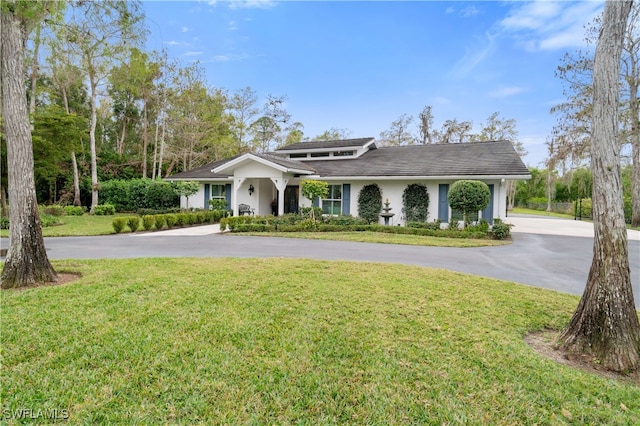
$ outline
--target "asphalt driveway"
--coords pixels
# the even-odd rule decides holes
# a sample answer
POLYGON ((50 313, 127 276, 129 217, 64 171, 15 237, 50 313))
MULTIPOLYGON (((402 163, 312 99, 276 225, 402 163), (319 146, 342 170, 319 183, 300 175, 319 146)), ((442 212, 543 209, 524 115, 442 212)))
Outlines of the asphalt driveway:
MULTIPOLYGON (((446 248, 313 240, 220 234, 216 225, 181 230, 142 234, 128 234, 93 237, 50 237, 45 239, 49 259, 79 259, 157 257, 270 257, 385 262, 432 267, 506 280, 578 295, 583 292, 592 258, 593 228, 591 223, 545 217, 512 216, 506 221, 515 225, 512 231, 513 243, 505 246, 472 248, 446 248)), ((640 306, 640 231, 629 231, 629 247, 632 282, 636 306, 640 306)), ((1 246, 6 247, 8 243, 4 238, 1 246)))

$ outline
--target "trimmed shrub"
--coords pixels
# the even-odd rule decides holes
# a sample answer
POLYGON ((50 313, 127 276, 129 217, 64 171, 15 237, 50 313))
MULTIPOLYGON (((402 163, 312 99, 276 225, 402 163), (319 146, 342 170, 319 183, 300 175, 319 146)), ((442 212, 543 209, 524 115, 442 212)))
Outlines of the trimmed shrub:
POLYGON ((104 203, 106 204, 97 205, 94 210, 94 214, 99 216, 106 215, 114 215, 115 213, 115 209, 114 205, 104 203))
POLYGON ((63 207, 59 205, 51 205, 43 207, 42 206, 41 212, 48 215, 55 216, 62 216, 66 215, 66 211, 65 211, 64 207, 63 207))
POLYGON ((189 223, 189 219, 187 214, 185 213, 179 213, 175 215, 176 219, 175 225, 178 226, 183 226, 188 224, 189 223))
POLYGON ((52 215, 44 213, 40 215, 41 226, 44 227, 54 226, 57 225, 61 225, 62 223, 61 219, 57 216, 52 215))
POLYGON ((164 215, 160 214, 154 216, 155 222, 155 226, 156 230, 162 230, 167 224, 167 216, 169 215, 164 215))
POLYGON ((426 185, 422 184, 410 184, 405 189, 403 193, 403 206, 402 211, 405 216, 407 221, 414 222, 426 222, 428 217, 429 197, 428 191, 426 185))
POLYGON ((405 227, 412 228, 428 229, 435 230, 440 230, 441 228, 441 222, 440 220, 436 220, 432 222, 408 222, 405 227))
POLYGON ((138 230, 140 222, 140 218, 137 216, 128 216, 127 219, 127 225, 130 229, 132 232, 136 232, 138 230))
POLYGON ((170 213, 172 214, 168 214, 164 215, 164 216, 166 220, 166 224, 169 229, 173 228, 176 225, 177 221, 177 216, 178 215, 170 213))
POLYGON ((0 229, 9 229, 10 224, 9 222, 9 218, 7 217, 0 217, 0 229))
POLYGON ((142 217, 142 225, 144 230, 147 231, 151 230, 154 227, 155 223, 155 216, 150 215, 146 215, 142 217))
POLYGON ((322 223, 329 225, 347 226, 356 225, 366 225, 367 221, 361 218, 357 218, 350 215, 341 215, 335 216, 330 215, 322 217, 322 223))
POLYGON ((378 223, 380 214, 382 209, 382 194, 378 184, 371 184, 363 187, 358 196, 358 212, 360 217, 364 219, 369 223, 378 223))
POLYGON ((115 217, 113 220, 112 225, 114 230, 117 234, 121 233, 124 229, 127 223, 127 218, 125 217, 115 217))
POLYGON ((459 210, 463 212, 463 219, 466 225, 469 220, 469 214, 483 209, 489 204, 490 198, 490 191, 488 185, 483 182, 475 180, 460 180, 453 183, 448 194, 448 201, 451 208, 455 210, 459 210))
POLYGON ((492 228, 491 233, 495 239, 502 240, 506 239, 510 237, 510 229, 512 225, 503 222, 496 219, 492 228))
POLYGON ((273 232, 275 229, 274 225, 263 224, 257 223, 245 223, 243 224, 239 224, 235 226, 235 232, 273 232))
POLYGON ((85 209, 81 206, 65 206, 64 209, 66 215, 73 216, 80 216, 84 215, 85 211, 85 209))

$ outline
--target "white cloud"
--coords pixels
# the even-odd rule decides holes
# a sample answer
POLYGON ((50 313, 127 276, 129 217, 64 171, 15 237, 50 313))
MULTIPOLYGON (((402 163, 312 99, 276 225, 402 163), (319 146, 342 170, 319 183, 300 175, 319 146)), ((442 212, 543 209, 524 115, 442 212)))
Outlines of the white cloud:
POLYGON ((271 0, 231 0, 229 3, 229 9, 246 9, 250 8, 269 9, 276 6, 276 2, 271 0))
POLYGON ((470 73, 486 58, 495 50, 495 35, 486 32, 484 39, 478 39, 478 42, 476 46, 466 49, 466 53, 454 66, 454 67, 450 73, 451 76, 458 78, 465 77, 470 73))
POLYGON ((450 6, 449 8, 448 6, 445 12, 448 14, 454 13, 455 12, 455 8, 450 6))
POLYGON ((240 61, 248 59, 250 57, 246 54, 220 54, 222 55, 217 55, 213 56, 210 60, 203 62, 223 62, 240 61))
POLYGON ((191 31, 191 29, 185 26, 184 26, 182 27, 181 28, 181 32, 184 33, 191 31))
POLYGON ((489 93, 489 96, 495 98, 503 98, 516 95, 527 91, 527 88, 523 87, 515 86, 509 86, 507 87, 501 87, 489 93))
POLYGON ((203 54, 203 52, 201 51, 189 51, 185 53, 184 52, 183 56, 198 56, 203 54))
POLYGON ((230 21, 229 20, 228 26, 228 30, 233 31, 238 29, 238 27, 236 21, 232 21, 234 20, 230 21))
POLYGON ((512 9, 508 16, 500 22, 500 27, 507 32, 512 33, 519 46, 529 51, 542 50, 558 50, 573 47, 585 47, 585 27, 602 11, 602 1, 556 2, 538 0, 524 5, 519 5, 512 9))
POLYGON ((460 11, 460 15, 464 17, 468 17, 476 15, 480 12, 474 5, 472 5, 465 8, 460 11))

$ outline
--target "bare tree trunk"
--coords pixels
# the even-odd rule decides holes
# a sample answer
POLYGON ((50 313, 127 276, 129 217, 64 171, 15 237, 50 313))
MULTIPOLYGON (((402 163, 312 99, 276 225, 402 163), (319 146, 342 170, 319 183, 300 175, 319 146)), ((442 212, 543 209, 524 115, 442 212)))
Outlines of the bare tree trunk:
POLYGON ((91 98, 91 107, 90 130, 89 134, 90 138, 91 171, 92 191, 92 196, 91 200, 90 213, 93 214, 98 203, 99 188, 97 170, 96 134, 95 136, 97 122, 97 108, 96 104, 97 100, 97 83, 94 76, 90 74, 91 98))
POLYGON ((156 176, 157 155, 158 153, 158 135, 159 129, 157 123, 156 124, 155 128, 154 149, 153 161, 152 172, 152 180, 155 180, 156 176))
POLYGON ((0 184, 0 217, 8 217, 8 209, 7 205, 6 192, 4 186, 0 184))
POLYGON ((126 117, 123 119, 121 135, 117 142, 116 151, 120 156, 123 155, 124 151, 124 147, 126 135, 126 131, 127 121, 126 117))
POLYGON ((35 28, 36 34, 34 38, 34 54, 33 63, 30 76, 30 102, 29 106, 30 122, 33 125, 36 103, 37 82, 38 78, 39 68, 39 53, 40 41, 41 25, 42 24, 38 23, 35 28))
POLYGON ((594 255, 584 293, 571 321, 560 337, 562 348, 570 352, 589 354, 607 369, 622 372, 635 371, 640 365, 640 329, 631 286, 627 234, 624 218, 618 137, 617 133, 619 92, 618 85, 622 44, 627 20, 632 2, 608 0, 605 6, 603 22, 596 50, 593 75, 594 100, 593 105, 593 132, 591 154, 593 181, 594 255))
POLYGON ((50 282, 58 280, 56 274, 48 259, 45 249, 35 190, 34 167, 31 132, 24 85, 24 59, 26 35, 26 26, 15 11, 19 6, 16 2, 5 0, 5 4, 1 11, 1 37, 2 41, 1 54, 2 98, 7 149, 10 216, 10 242, 6 260, 1 277, 1 288, 15 288, 39 282, 50 282))
POLYGON ((76 156, 74 151, 71 152, 72 162, 73 174, 74 196, 74 203, 73 201, 74 206, 81 206, 80 190, 79 183, 79 175, 76 156))
POLYGON ((145 103, 143 109, 143 141, 142 164, 142 168, 143 170, 142 175, 146 180, 148 172, 147 169, 148 168, 147 163, 147 149, 148 145, 147 124, 147 103, 145 99, 145 103))
POLYGON ((161 122, 162 128, 160 148, 157 177, 160 178, 162 177, 162 168, 164 152, 165 144, 165 126, 166 128, 165 119, 165 113, 163 109, 162 113, 162 117, 161 122))

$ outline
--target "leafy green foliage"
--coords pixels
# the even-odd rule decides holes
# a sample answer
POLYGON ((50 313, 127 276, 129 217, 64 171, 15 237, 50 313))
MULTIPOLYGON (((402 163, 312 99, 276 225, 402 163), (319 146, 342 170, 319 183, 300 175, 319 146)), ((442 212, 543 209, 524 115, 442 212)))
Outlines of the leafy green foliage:
POLYGON ((227 210, 227 204, 226 200, 216 198, 214 199, 210 199, 208 202, 211 210, 227 210))
POLYGON ((127 223, 127 218, 125 217, 119 216, 121 217, 116 217, 114 218, 112 223, 114 231, 118 234, 122 232, 124 229, 127 223))
POLYGON ((144 230, 147 231, 151 230, 155 225, 156 221, 156 220, 155 216, 151 215, 146 215, 142 217, 142 225, 144 230))
POLYGON ((81 216, 85 213, 85 209, 81 206, 64 206, 64 210, 67 216, 81 216))
POLYGON ((463 211, 465 225, 467 222, 467 218, 469 213, 478 211, 483 209, 489 204, 490 198, 490 191, 488 186, 483 182, 475 180, 460 180, 455 182, 451 187, 448 194, 448 202, 452 209, 463 211))
POLYGON ((115 213, 115 208, 112 204, 104 203, 106 204, 101 204, 95 207, 94 212, 95 215, 100 215, 98 216, 107 215, 114 215, 115 213))
POLYGON ((511 225, 503 222, 499 220, 494 220, 494 224, 491 230, 491 233, 495 239, 502 240, 506 239, 510 237, 510 231, 511 225))
POLYGON ((165 210, 179 206, 179 198, 176 192, 176 187, 170 183, 158 180, 144 179, 139 179, 123 180, 115 179, 101 183, 101 198, 103 202, 113 204, 117 212, 132 212, 141 209, 165 210))
POLYGON ((159 214, 154 216, 155 222, 155 229, 158 230, 162 230, 166 225, 167 227, 167 215, 161 214, 159 214))
POLYGON ((361 218, 365 219, 369 223, 377 223, 382 209, 382 194, 378 184, 370 184, 363 187, 358 196, 358 213, 361 218))
POLYGON ((63 206, 57 205, 50 205, 48 206, 43 206, 41 210, 43 214, 47 214, 53 216, 62 216, 66 215, 66 212, 63 206))
POLYGON ((402 210, 408 222, 426 222, 428 217, 429 197, 428 191, 426 185, 422 184, 409 184, 403 192, 403 206, 402 210))
POLYGON ((165 215, 167 227, 170 229, 174 227, 177 223, 177 215, 175 214, 167 214, 165 215))
POLYGON ((127 219, 127 225, 130 229, 132 232, 136 232, 138 230, 140 223, 140 218, 137 216, 128 216, 127 219))
MULTIPOLYGON (((300 185, 300 189, 303 196, 308 199, 313 203, 316 198, 322 199, 327 197, 329 192, 329 186, 327 182, 315 180, 303 180, 300 185)), ((316 217, 314 209, 312 207, 311 212, 312 219, 315 223, 315 217, 316 217)))
POLYGON ((313 202, 317 198, 323 199, 328 195, 329 187, 327 182, 315 180, 303 180, 300 185, 302 195, 313 202))

